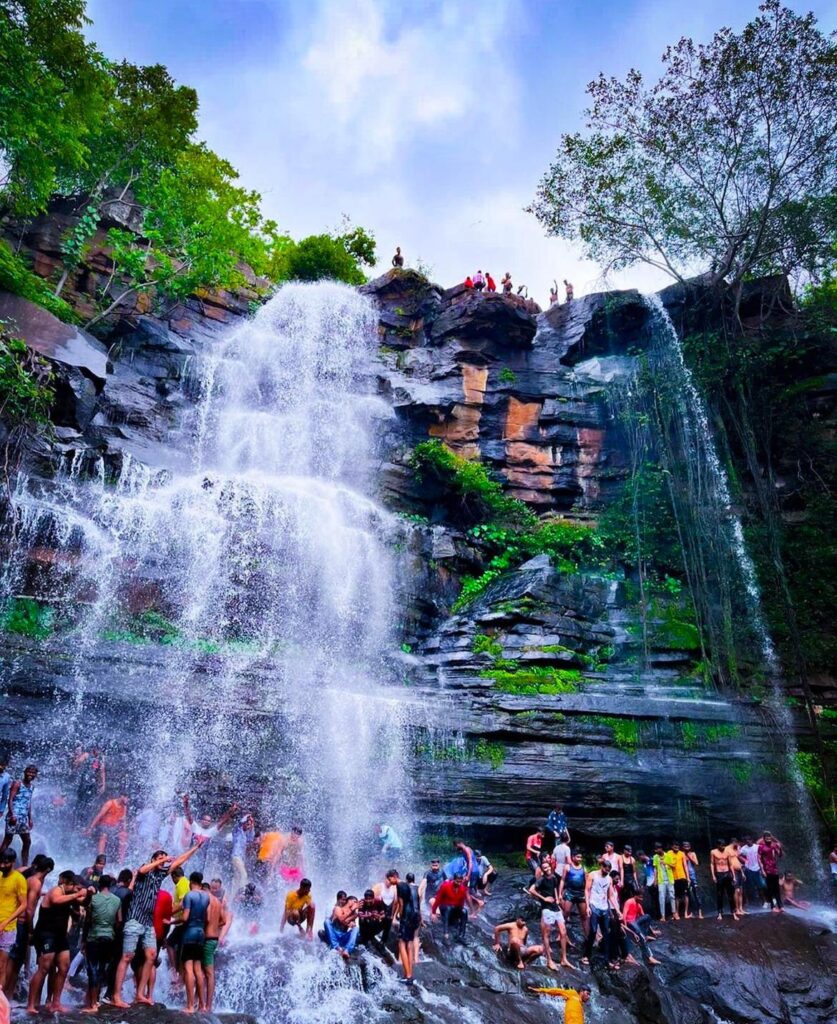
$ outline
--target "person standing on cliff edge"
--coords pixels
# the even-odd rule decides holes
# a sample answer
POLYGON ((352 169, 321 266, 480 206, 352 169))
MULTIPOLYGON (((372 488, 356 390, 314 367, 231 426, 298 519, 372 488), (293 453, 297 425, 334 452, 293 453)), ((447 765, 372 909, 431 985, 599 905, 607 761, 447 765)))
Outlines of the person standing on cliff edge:
POLYGON ((403 268, 404 264, 404 258, 401 252, 400 246, 397 246, 396 249, 395 254, 392 258, 392 266, 398 268, 403 268))

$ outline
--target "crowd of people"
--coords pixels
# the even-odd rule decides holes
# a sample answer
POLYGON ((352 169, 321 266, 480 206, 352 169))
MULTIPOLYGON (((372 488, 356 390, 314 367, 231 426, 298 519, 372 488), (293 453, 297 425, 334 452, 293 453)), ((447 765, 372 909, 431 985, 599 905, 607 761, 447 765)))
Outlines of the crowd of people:
MULTIPOLYGON (((10 1000, 24 984, 29 1013, 38 1012, 46 985, 45 1010, 67 1012, 62 1000, 67 979, 86 967, 85 1012, 95 1013, 103 1000, 124 1009, 126 980, 133 977, 134 1003, 153 1003, 158 968, 165 962, 173 989, 182 994, 186 1013, 213 1009, 217 952, 234 926, 253 935, 278 923, 279 934, 291 930, 310 941, 317 937, 338 956, 348 960, 358 947, 367 947, 394 965, 397 957, 405 985, 412 986, 424 935, 445 943, 467 943, 468 925, 481 914, 499 874, 487 856, 461 839, 454 840, 449 859, 434 858, 420 875, 391 865, 358 896, 342 888, 321 914, 306 866, 303 828, 258 828, 253 812, 233 803, 218 817, 194 814, 189 796, 182 793, 168 816, 147 808, 132 816, 126 793, 105 796, 108 779, 102 751, 78 749, 71 760, 76 783, 73 819, 96 859, 80 870, 64 868, 52 884, 56 861, 44 851, 30 858, 38 768, 31 764, 14 780, 0 758, 0 797, 6 818, 0 856, 0 986, 10 1000), (132 867, 125 860, 138 848, 152 851, 132 867), (113 854, 119 867, 108 868, 113 854)), ((689 842, 654 843, 651 853, 608 842, 594 859, 572 845, 567 813, 557 804, 540 827, 526 838, 524 855, 529 874, 519 915, 493 928, 494 949, 519 971, 540 961, 551 971, 585 969, 597 955, 614 971, 626 963, 659 964, 651 949, 666 921, 702 918, 707 907, 698 876, 699 858, 689 842), (538 934, 531 942, 530 920, 536 918, 538 934)), ((728 911, 736 921, 757 906, 781 913, 785 905, 806 908, 797 895, 802 883, 782 867, 784 845, 767 830, 757 838, 718 840, 707 858, 718 920, 728 911)), ((396 864, 405 856, 405 845, 393 825, 382 823, 377 827, 378 862, 396 864)), ((583 1001, 583 990, 545 989, 543 993, 583 1001)), ((832 875, 837 876, 837 849, 831 853, 832 875)))
MULTIPOLYGON (((464 288, 469 291, 491 294, 498 292, 497 283, 490 272, 479 269, 472 275, 467 275, 463 283, 464 288)), ((528 288, 525 284, 518 286, 515 292, 511 273, 507 270, 500 282, 501 293, 507 297, 514 296, 522 302, 531 305, 533 313, 539 311, 533 299, 529 298, 528 288)), ((400 246, 397 246, 391 261, 393 268, 402 269, 406 263, 400 246)), ((549 295, 549 306, 559 303, 559 291, 557 280, 554 280, 549 295)), ((574 288, 572 283, 564 279, 563 283, 565 288, 565 300, 568 304, 574 300, 574 288)))

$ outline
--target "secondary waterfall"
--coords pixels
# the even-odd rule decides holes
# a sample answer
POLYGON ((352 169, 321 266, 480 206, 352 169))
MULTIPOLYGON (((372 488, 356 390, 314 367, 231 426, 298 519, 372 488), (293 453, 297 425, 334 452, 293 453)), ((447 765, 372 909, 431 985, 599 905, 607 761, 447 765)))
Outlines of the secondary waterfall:
POLYGON ((180 789, 201 795, 205 807, 220 810, 229 798, 258 813, 262 828, 302 826, 313 876, 350 883, 375 846, 375 824, 405 822, 399 703, 386 687, 385 657, 392 625, 392 571, 386 543, 387 515, 369 495, 375 419, 383 409, 362 387, 360 369, 377 344, 375 308, 370 300, 339 284, 286 285, 254 318, 228 333, 203 361, 195 437, 175 437, 172 444, 192 450, 190 473, 156 472, 126 460, 118 480, 110 482, 93 456, 81 456, 48 493, 34 493, 23 481, 16 494, 18 560, 7 571, 7 591, 17 592, 25 556, 46 540, 61 553, 42 588, 59 601, 80 696, 75 708, 58 709, 48 728, 54 753, 93 739, 123 747, 124 786, 139 807, 151 806, 164 818, 180 789), (133 678, 111 680, 103 692, 88 675, 86 654, 104 639, 138 641, 133 678), (111 704, 124 685, 132 715, 114 720, 111 704))
MULTIPOLYGON (((776 736, 788 777, 794 788, 805 847, 801 852, 809 857, 811 874, 820 876, 823 862, 814 810, 797 762, 793 719, 787 704, 779 660, 764 616, 756 569, 748 550, 741 517, 734 507, 727 474, 719 456, 706 406, 683 354, 680 337, 658 295, 645 296, 652 315, 658 375, 666 377, 677 393, 676 412, 684 460, 682 471, 687 478, 692 516, 699 516, 702 508, 709 509, 720 544, 712 553, 717 558, 729 557, 739 586, 743 591, 750 629, 758 645, 769 691, 769 707, 776 724, 776 736)), ((722 575, 730 570, 728 566, 718 565, 717 570, 722 575)))

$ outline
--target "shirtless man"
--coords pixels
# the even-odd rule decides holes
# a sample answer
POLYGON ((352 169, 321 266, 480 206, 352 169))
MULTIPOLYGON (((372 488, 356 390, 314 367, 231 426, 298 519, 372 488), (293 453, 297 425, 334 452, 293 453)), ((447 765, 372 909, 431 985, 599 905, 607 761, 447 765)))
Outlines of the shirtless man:
POLYGON ((102 806, 85 832, 86 836, 98 831, 98 841, 97 852, 100 856, 106 854, 109 839, 114 838, 118 844, 117 858, 120 863, 124 863, 126 857, 128 836, 127 825, 128 796, 123 794, 106 801, 102 806))
POLYGON ((303 830, 298 826, 293 826, 290 832, 282 837, 273 860, 273 864, 282 880, 289 884, 296 884, 300 882, 304 873, 304 857, 303 830))
POLYGON ((733 874, 730 862, 731 854, 725 840, 719 839, 710 854, 710 871, 716 890, 716 904, 717 920, 723 920, 723 901, 726 894, 734 920, 738 920, 733 883, 733 874))
POLYGON ((531 962, 543 955, 544 949, 542 945, 527 946, 526 943, 529 931, 525 921, 521 916, 514 921, 498 925, 494 930, 494 951, 499 954, 502 948, 501 939, 502 934, 506 932, 508 942, 506 953, 508 960, 521 971, 531 962))
POLYGON ((72 904, 82 904, 88 897, 88 890, 76 884, 74 871, 64 871, 59 875, 58 883, 43 899, 34 935, 34 944, 38 955, 37 968, 31 980, 28 995, 27 1012, 33 1016, 39 1012, 38 1003, 45 980, 50 976, 50 1000, 44 1007, 48 1012, 57 1013, 70 1012, 60 1001, 70 963, 68 928, 72 904))
POLYGON ((344 960, 348 960, 356 944, 359 932, 357 921, 359 902, 356 898, 350 897, 345 891, 341 890, 336 894, 336 902, 330 917, 325 923, 325 932, 330 948, 336 951, 344 960))
POLYGON ((502 290, 504 295, 508 295, 511 294, 513 286, 511 274, 507 271, 501 281, 502 290))
POLYGON ((218 946, 223 942, 231 924, 225 903, 212 892, 210 883, 204 883, 202 887, 209 895, 210 902, 206 912, 205 923, 205 936, 202 965, 203 969, 204 987, 203 998, 198 1000, 204 1004, 206 1012, 211 1012, 215 993, 215 957, 218 946))
POLYGON ((550 290, 549 297, 549 303, 550 307, 555 304, 559 302, 559 295, 557 281, 553 281, 553 286, 550 290))
POLYGON ((810 902, 796 899, 796 889, 804 884, 790 872, 786 871, 782 877, 781 882, 781 890, 783 902, 788 905, 801 910, 810 910, 811 906, 810 902))
POLYGON ((284 931, 286 924, 297 927, 299 936, 311 941, 313 937, 313 927, 316 909, 311 892, 311 880, 304 878, 300 880, 298 888, 288 893, 285 899, 282 919, 280 925, 280 932, 284 931), (303 933, 303 926, 307 926, 307 930, 303 933))
POLYGON ((568 281, 565 278, 563 282, 565 287, 566 293, 566 302, 568 303, 572 301, 574 297, 574 286, 568 281))
POLYGON ((396 249, 395 254, 392 259, 392 266, 396 268, 402 268, 404 264, 404 258, 401 252, 400 246, 397 246, 396 249))
POLYGON ((28 964, 31 931, 42 892, 44 881, 54 868, 54 860, 39 853, 34 859, 31 866, 22 872, 27 884, 27 900, 25 912, 18 918, 15 942, 10 952, 4 988, 7 996, 12 998, 16 989, 20 968, 28 964))

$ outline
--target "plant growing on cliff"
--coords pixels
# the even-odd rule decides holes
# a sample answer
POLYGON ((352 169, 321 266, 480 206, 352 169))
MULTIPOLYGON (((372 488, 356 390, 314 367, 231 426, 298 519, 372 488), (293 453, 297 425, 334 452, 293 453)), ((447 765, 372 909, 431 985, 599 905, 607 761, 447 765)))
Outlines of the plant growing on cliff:
POLYGON ((758 16, 738 34, 722 28, 706 46, 685 37, 665 51, 661 79, 649 87, 635 69, 622 81, 602 75, 588 86, 587 132, 563 136, 557 157, 541 182, 531 209, 550 234, 580 238, 587 255, 611 271, 643 261, 681 280, 698 267, 710 270, 715 279, 737 284, 752 275, 800 270, 815 276, 827 265, 837 218, 837 83, 835 38, 821 32, 813 15, 799 16, 776 0, 765 0, 758 16))
POLYGON ((79 319, 68 303, 55 295, 43 279, 31 271, 21 257, 14 255, 6 243, 0 239, 0 288, 25 298, 45 308, 60 319, 70 323, 78 323, 79 319))
POLYGON ((408 461, 420 480, 435 482, 454 513, 466 521, 477 522, 490 518, 499 523, 531 524, 536 521, 534 515, 523 502, 505 495, 501 484, 489 476, 488 472, 480 462, 464 458, 439 440, 434 439, 417 444, 408 461))
POLYGON ((0 420, 13 429, 28 425, 38 425, 47 423, 54 396, 51 373, 48 364, 29 349, 24 341, 14 336, 8 323, 0 320, 0 420))

